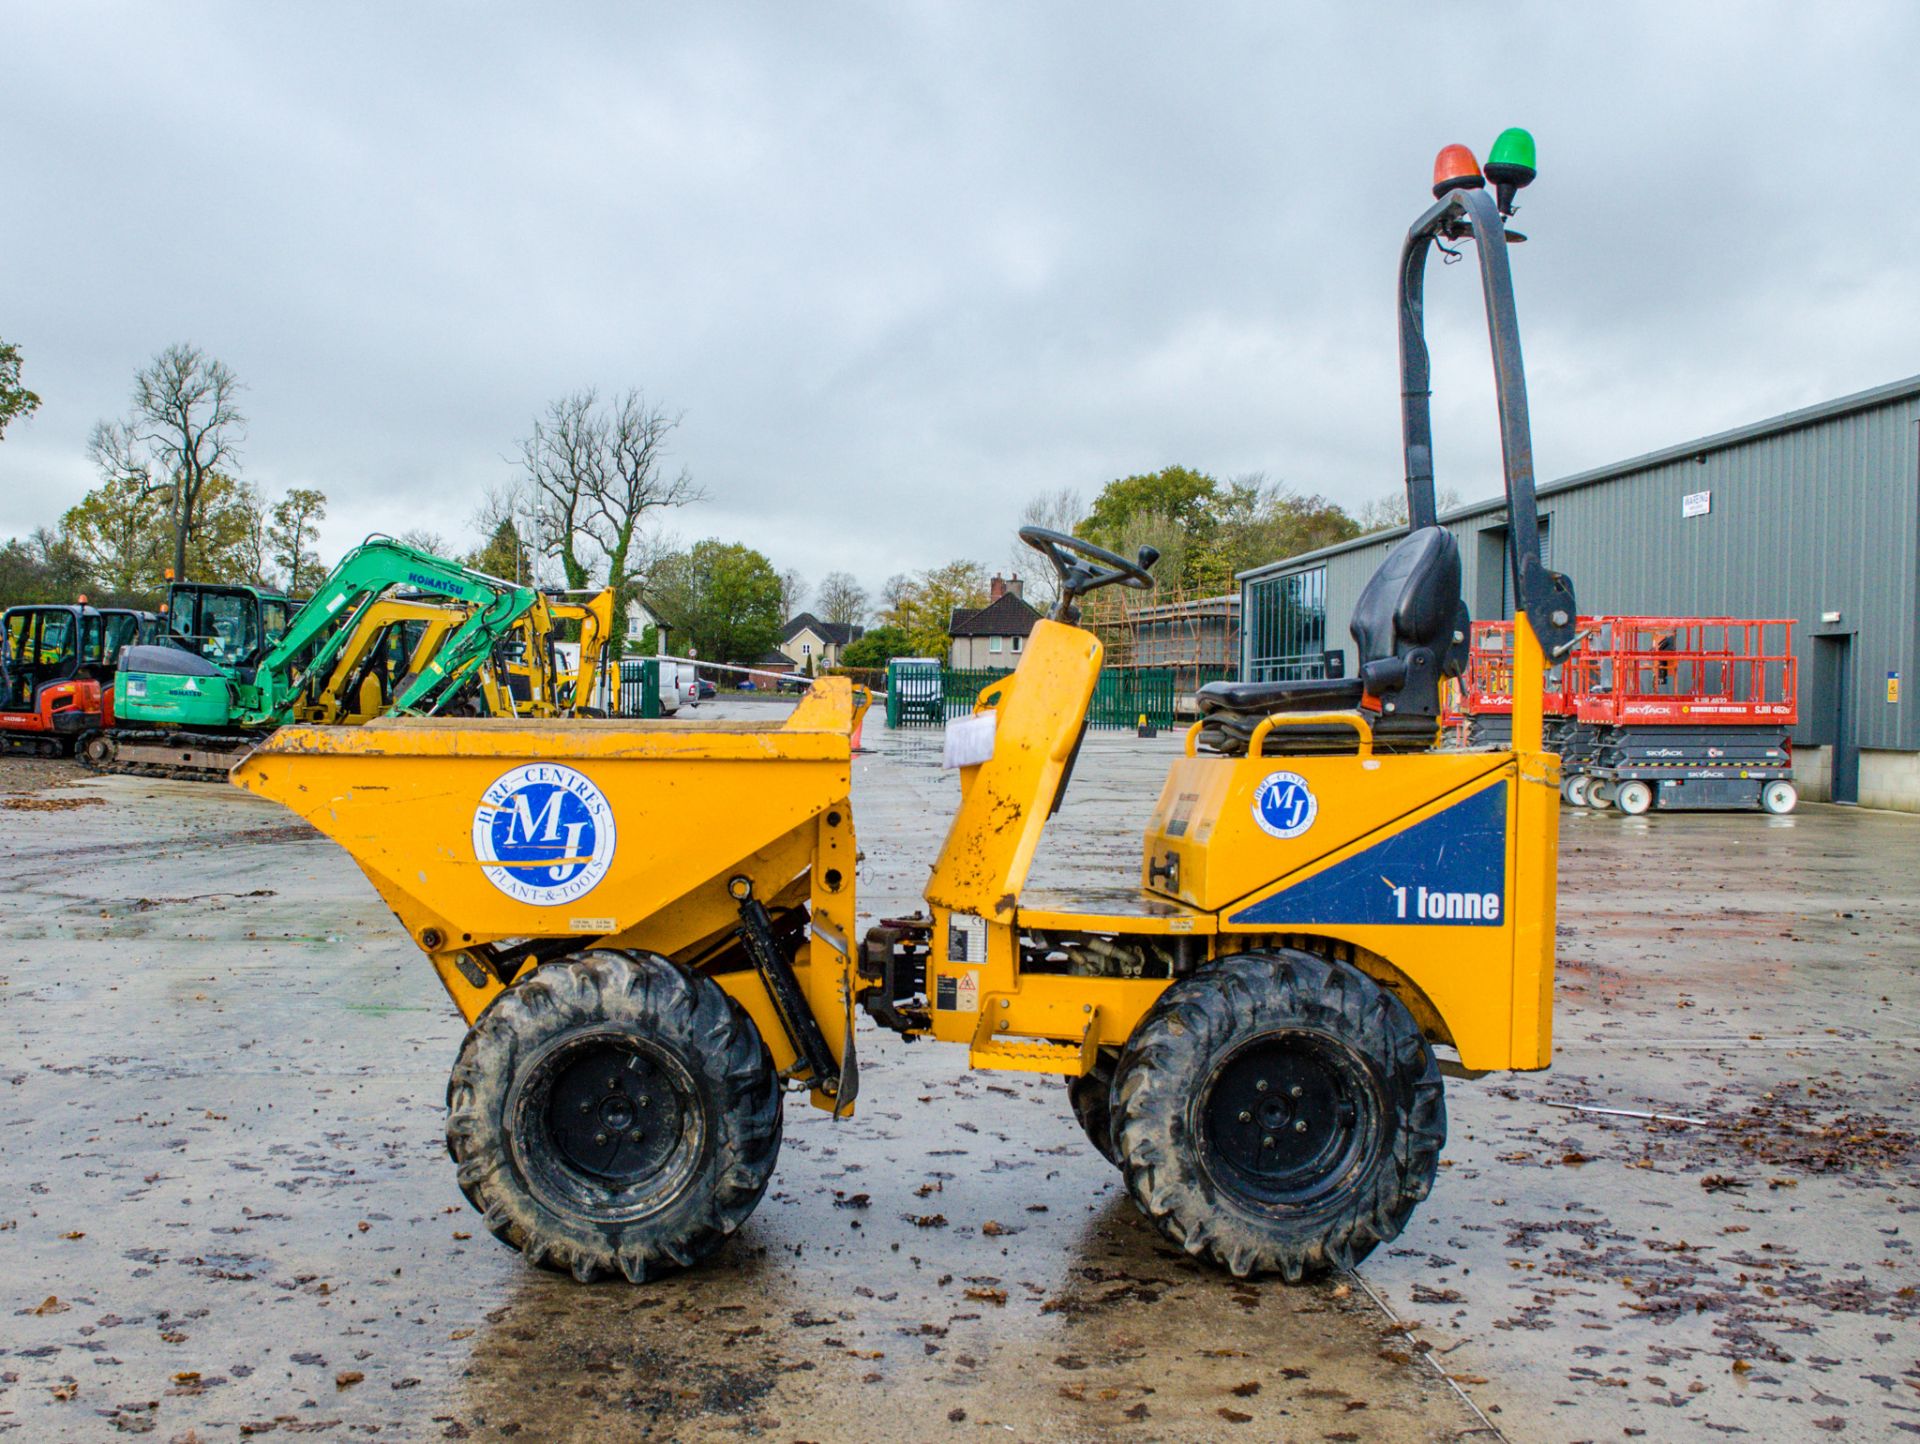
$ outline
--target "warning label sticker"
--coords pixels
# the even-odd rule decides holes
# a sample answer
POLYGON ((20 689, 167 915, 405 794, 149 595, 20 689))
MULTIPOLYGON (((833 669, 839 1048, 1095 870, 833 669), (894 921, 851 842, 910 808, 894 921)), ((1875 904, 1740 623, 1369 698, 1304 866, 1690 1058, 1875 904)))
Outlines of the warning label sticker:
POLYGON ((977 916, 956 913, 949 915, 947 961, 977 964, 986 961, 986 920, 977 916))
POLYGON ((935 1005, 938 1010, 956 1012, 978 1012, 980 992, 978 971, 974 969, 967 969, 957 973, 947 973, 937 976, 935 1005))

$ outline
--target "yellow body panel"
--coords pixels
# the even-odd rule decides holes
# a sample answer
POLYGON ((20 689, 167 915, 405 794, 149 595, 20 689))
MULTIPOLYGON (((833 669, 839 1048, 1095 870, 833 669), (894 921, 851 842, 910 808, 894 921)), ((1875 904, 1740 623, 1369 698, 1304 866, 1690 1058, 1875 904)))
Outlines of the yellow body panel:
MULTIPOLYGON (((1099 644, 1080 629, 1049 622, 1035 629, 1019 671, 980 694, 997 716, 992 757, 962 771, 959 809, 926 891, 931 913, 927 985, 933 1037, 968 1044, 974 1066, 1082 1074, 1098 1048, 1123 1043, 1168 979, 1049 972, 1021 966, 1023 935, 1033 932, 1185 950, 1188 962, 1279 942, 1320 947, 1353 962, 1397 993, 1434 1041, 1453 1044, 1468 1069, 1540 1069, 1550 1062, 1553 919, 1558 821, 1558 758, 1541 750, 1539 716, 1516 713, 1515 752, 1373 754, 1368 713, 1284 714, 1260 725, 1246 757, 1188 754, 1173 763, 1144 837, 1139 890, 1092 888, 1069 895, 1022 895, 1024 879, 1099 671, 1099 644), (1261 756, 1265 735, 1292 725, 1351 725, 1359 746, 1350 754, 1261 756), (1262 789, 1311 798, 1294 816, 1263 814, 1262 789)), ((1522 620, 1516 686, 1539 685, 1542 660, 1522 620)))
POLYGON ((1346 756, 1283 757, 1195 755, 1174 762, 1146 831, 1141 884, 1205 910, 1217 910, 1314 865, 1334 847, 1392 824, 1424 799, 1435 798, 1471 785, 1510 763, 1507 753, 1417 753, 1389 758, 1346 756), (1294 838, 1277 839, 1259 827, 1251 799, 1272 773, 1305 776, 1320 808, 1311 828, 1294 838), (1172 861, 1177 883, 1169 886, 1163 869, 1172 861), (1163 872, 1158 882, 1148 872, 1157 865, 1163 872))
MULTIPOLYGON (((654 951, 696 967, 730 937, 739 919, 726 882, 744 874, 769 909, 808 905, 812 932, 795 969, 836 1057, 845 1045, 852 994, 856 841, 849 801, 851 736, 865 701, 844 678, 820 680, 784 723, 385 718, 361 727, 284 727, 233 770, 234 781, 297 812, 348 850, 433 964, 470 1022, 505 985, 480 960, 490 945, 561 938, 654 951), (530 841, 543 823, 558 842, 531 862, 505 860, 494 815, 505 814, 505 836, 530 841), (590 816, 591 855, 568 857, 562 823, 590 816)), ((780 1067, 794 1062, 756 973, 725 970, 715 976, 754 1015, 780 1067)))
POLYGON ((1018 671, 983 690, 977 712, 993 711, 996 731, 992 756, 984 764, 960 769, 961 801, 925 893, 930 904, 981 916, 1010 920, 1065 766, 1082 731, 1103 651, 1096 636, 1079 628, 1048 620, 1034 624, 1018 671))

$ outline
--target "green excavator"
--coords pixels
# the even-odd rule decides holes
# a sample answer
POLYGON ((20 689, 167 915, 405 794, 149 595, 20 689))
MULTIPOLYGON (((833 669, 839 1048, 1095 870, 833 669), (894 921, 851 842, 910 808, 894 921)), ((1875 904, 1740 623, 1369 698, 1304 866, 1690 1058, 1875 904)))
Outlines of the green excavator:
POLYGON ((270 731, 290 720, 304 696, 328 684, 341 651, 355 634, 360 617, 386 594, 399 590, 465 605, 469 614, 415 674, 401 680, 388 711, 432 714, 452 699, 491 657, 495 646, 540 599, 532 588, 506 581, 384 537, 372 537, 349 553, 304 603, 274 592, 242 586, 176 582, 170 587, 165 642, 127 647, 114 682, 114 725, 81 737, 77 751, 97 771, 223 781, 229 769, 270 731))

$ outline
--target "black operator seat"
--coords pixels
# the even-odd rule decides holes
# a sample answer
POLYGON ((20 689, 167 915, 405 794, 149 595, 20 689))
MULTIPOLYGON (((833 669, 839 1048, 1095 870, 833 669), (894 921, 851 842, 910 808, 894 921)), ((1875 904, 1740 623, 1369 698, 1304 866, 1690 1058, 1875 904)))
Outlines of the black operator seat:
MULTIPOLYGON (((1372 719, 1376 750, 1405 752, 1430 749, 1437 734, 1443 679, 1461 675, 1468 657, 1469 614, 1461 596, 1461 567, 1457 543, 1449 531, 1433 525, 1412 531, 1392 548, 1360 594, 1349 626, 1360 658, 1357 676, 1254 683, 1214 682, 1199 689, 1198 703, 1202 718, 1201 745, 1231 755, 1244 755, 1257 724, 1272 714, 1363 709, 1372 719)), ((1262 748, 1266 755, 1354 751, 1358 740, 1350 727, 1275 727, 1262 748)))

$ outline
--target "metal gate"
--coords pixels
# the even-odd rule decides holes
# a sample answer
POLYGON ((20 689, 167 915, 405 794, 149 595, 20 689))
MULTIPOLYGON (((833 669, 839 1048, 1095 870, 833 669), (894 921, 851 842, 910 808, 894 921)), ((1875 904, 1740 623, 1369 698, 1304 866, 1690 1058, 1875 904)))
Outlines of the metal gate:
MULTIPOLYGON (((887 710, 888 726, 942 726, 951 718, 969 714, 980 691, 1010 674, 1008 669, 953 669, 917 659, 896 659, 888 668, 887 710)), ((1153 727, 1174 727, 1175 677, 1174 668, 1110 668, 1100 673, 1089 709, 1089 726, 1106 729, 1129 729, 1135 727, 1143 715, 1153 727)))

